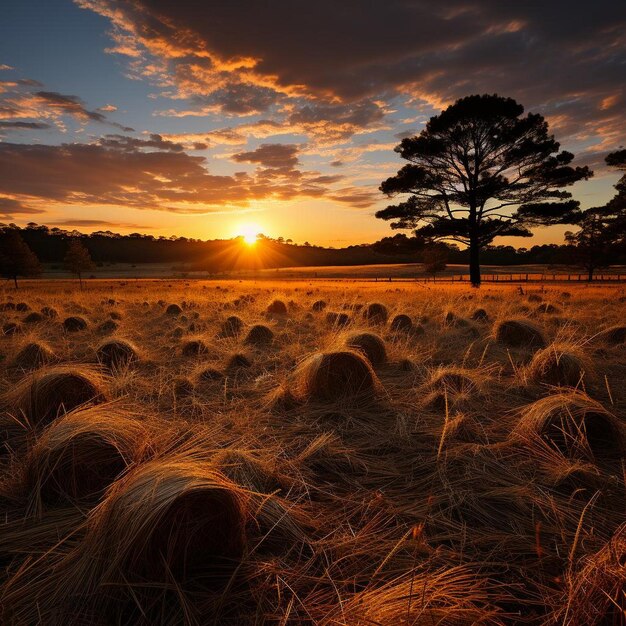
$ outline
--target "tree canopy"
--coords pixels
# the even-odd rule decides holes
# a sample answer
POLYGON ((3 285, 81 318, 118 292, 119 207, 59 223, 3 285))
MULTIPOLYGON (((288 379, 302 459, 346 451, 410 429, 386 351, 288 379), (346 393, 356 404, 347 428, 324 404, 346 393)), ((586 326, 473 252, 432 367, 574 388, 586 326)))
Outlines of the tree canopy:
POLYGON ((593 175, 588 167, 572 167, 573 153, 560 150, 560 145, 548 131, 548 124, 541 115, 530 113, 523 117, 524 108, 514 100, 493 95, 473 95, 461 99, 430 120, 418 136, 403 139, 395 150, 409 163, 381 184, 380 189, 390 197, 400 194, 410 194, 406 200, 377 212, 377 217, 391 222, 392 228, 413 229, 418 236, 433 240, 449 240, 468 246, 470 250, 470 272, 472 284, 480 284, 479 251, 499 236, 532 236, 531 228, 535 226, 575 222, 580 213, 579 204, 564 188, 593 175))
POLYGON ((17 290, 18 287, 18 277, 28 277, 40 275, 42 269, 38 259, 16 230, 12 230, 4 233, 1 239, 0 252, 0 272, 3 277, 13 280, 17 290))

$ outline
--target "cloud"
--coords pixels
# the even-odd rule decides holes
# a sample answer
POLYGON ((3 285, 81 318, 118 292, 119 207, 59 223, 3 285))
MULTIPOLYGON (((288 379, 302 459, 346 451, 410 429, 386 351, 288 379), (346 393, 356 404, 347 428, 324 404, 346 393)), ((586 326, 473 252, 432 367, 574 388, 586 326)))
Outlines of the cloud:
POLYGON ((118 222, 113 222, 104 220, 90 219, 70 219, 72 218, 59 221, 53 221, 49 222, 50 226, 62 227, 89 228, 97 227, 102 228, 116 228, 144 230, 148 230, 154 227, 148 225, 118 222))
POLYGON ((298 146, 291 144, 271 144, 267 143, 260 146, 252 151, 237 153, 232 156, 232 159, 237 162, 245 162, 254 163, 273 168, 294 168, 298 163, 298 146))
POLYGON ((0 197, 0 220, 6 221, 10 221, 21 215, 33 215, 45 213, 43 210, 24 205, 21 201, 14 198, 4 197, 0 197))
POLYGON ((397 95, 408 97, 417 109, 425 102, 437 109, 466 94, 484 92, 513 96, 530 109, 552 115, 560 136, 613 144, 626 119, 624 103, 626 78, 626 3, 609 0, 597 0, 591 11, 588 3, 554 0, 548 3, 492 0, 450 0, 436 5, 426 0, 333 1, 275 0, 271 3, 243 0, 236 3, 156 0, 74 0, 79 4, 111 19, 115 35, 142 52, 134 68, 177 97, 188 98, 197 110, 213 105, 234 113, 261 112, 279 105, 280 121, 327 142, 340 141, 364 128, 382 123, 381 112, 397 95), (344 106, 355 106, 353 113, 342 113, 344 106))
POLYGON ((38 122, 10 121, 0 121, 0 131, 3 129, 28 130, 41 130, 50 128, 50 124, 38 122))

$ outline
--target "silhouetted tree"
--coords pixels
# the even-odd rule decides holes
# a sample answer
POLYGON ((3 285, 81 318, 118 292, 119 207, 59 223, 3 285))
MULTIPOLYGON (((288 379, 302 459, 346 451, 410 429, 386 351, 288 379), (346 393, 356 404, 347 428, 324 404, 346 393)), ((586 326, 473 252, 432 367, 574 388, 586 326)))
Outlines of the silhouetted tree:
POLYGON ((64 258, 64 267, 78 277, 81 289, 82 289, 82 273, 88 271, 96 267, 87 248, 82 243, 77 237, 70 239, 68 248, 64 258))
POLYGON ((576 232, 569 231, 565 233, 565 241, 573 247, 572 252, 574 262, 582 266, 587 272, 589 282, 593 281, 594 270, 610 265, 611 240, 607 235, 607 221, 603 208, 593 208, 586 211, 578 222, 580 230, 576 232))
POLYGON ((393 220, 392 228, 415 229, 417 234, 432 240, 452 240, 469 246, 470 280, 475 287, 480 285, 480 251, 498 236, 533 236, 528 227, 571 222, 579 211, 579 204, 562 188, 593 175, 587 167, 570 167, 573 156, 570 152, 559 152, 559 145, 548 131, 548 125, 541 115, 530 113, 522 118, 524 108, 512 99, 491 95, 473 95, 461 99, 430 120, 419 136, 404 139, 395 150, 410 163, 382 183, 380 189, 390 197, 399 194, 411 194, 407 200, 377 212, 378 219, 393 220))
POLYGON ((13 280, 16 290, 18 287, 18 277, 30 277, 39 275, 42 271, 41 265, 37 257, 23 240, 20 234, 16 229, 10 228, 5 228, 0 234, 0 272, 3 277, 13 280))
POLYGON ((424 265, 424 271, 429 274, 430 274, 435 278, 436 274, 442 272, 447 268, 448 252, 446 245, 433 245, 424 250, 422 258, 424 265))

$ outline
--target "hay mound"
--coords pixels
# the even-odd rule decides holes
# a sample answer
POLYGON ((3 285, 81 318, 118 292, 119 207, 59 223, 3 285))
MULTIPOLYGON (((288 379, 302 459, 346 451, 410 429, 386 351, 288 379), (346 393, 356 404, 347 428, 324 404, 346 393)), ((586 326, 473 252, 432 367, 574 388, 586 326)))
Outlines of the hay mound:
POLYGON ((526 320, 505 320, 498 323, 495 329, 495 335, 496 341, 508 346, 518 348, 533 348, 538 349, 543 348, 547 345, 545 339, 539 328, 526 320))
POLYGON ((194 340, 190 340, 184 343, 181 350, 184 357, 194 357, 208 353, 208 347, 204 341, 200 339, 196 339, 194 340))
POLYGON ((8 311, 12 311, 16 309, 16 305, 12 302, 3 302, 5 303, 0 303, 0 312, 8 311))
POLYGON ((39 342, 32 342, 24 345, 15 357, 13 364, 14 366, 25 370, 34 369, 43 365, 54 362, 57 358, 54 352, 47 344, 39 342))
POLYGON ((238 337, 241 333, 244 327, 243 321, 237 316, 233 315, 228 317, 223 323, 220 330, 219 336, 225 338, 238 337))
POLYGON ((312 311, 319 312, 323 311, 327 306, 327 303, 323 300, 319 300, 315 302, 314 302, 311 307, 312 311))
POLYGON ((110 368, 117 368, 126 366, 139 361, 139 356, 137 348, 129 341, 122 339, 114 339, 103 343, 97 348, 96 353, 97 359, 103 364, 110 368))
POLYGON ((26 316, 23 320, 24 323, 29 324, 41 323, 45 320, 45 316, 43 314, 33 311, 26 316))
POLYGON ((173 392, 175 397, 181 399, 188 398, 193 395, 195 390, 193 382, 189 378, 182 376, 178 376, 173 381, 173 392))
POLYGON ((456 327, 467 326, 467 321, 456 314, 452 311, 445 311, 443 319, 443 325, 450 327, 456 327))
POLYGON ((279 300, 274 300, 267 308, 266 312, 270 315, 286 316, 288 311, 286 305, 283 301, 279 300))
POLYGON ((22 332, 22 328, 20 324, 15 322, 8 322, 3 325, 2 330, 2 334, 6 336, 16 335, 22 332))
POLYGON ((351 319, 349 315, 343 312, 339 313, 335 312, 328 312, 326 316, 326 322, 331 326, 339 328, 346 327, 351 323, 351 319))
POLYGON ((346 399, 354 399, 371 395, 377 391, 379 385, 377 377, 369 362, 361 353, 347 350, 335 352, 317 353, 308 358, 296 371, 295 396, 305 399, 311 399, 324 402, 329 402, 346 399))
POLYGON ((111 311, 109 314, 110 319, 118 321, 122 320, 122 314, 116 311, 111 311))
POLYGON ((489 316, 485 309, 481 308, 479 308, 474 311, 471 316, 471 319, 475 321, 487 321, 489 320, 489 316))
POLYGON ((118 325, 115 321, 111 320, 106 320, 99 325, 97 329, 99 333, 106 334, 110 334, 114 332, 118 329, 118 325))
POLYGON ((411 319, 408 315, 402 314, 397 314, 393 319, 390 324, 390 329, 393 331, 410 332, 413 327, 413 323, 411 319))
POLYGON ((528 366, 527 372, 529 380, 536 383, 544 383, 549 385, 574 387, 579 384, 585 371, 584 360, 577 352, 569 346, 554 344, 537 352, 528 366))
POLYGON ((530 294, 527 299, 530 302, 538 303, 543 301, 543 299, 540 295, 536 294, 530 294))
POLYGON ((371 323, 376 324, 385 324, 388 319, 388 311, 386 307, 382 304, 378 303, 371 303, 366 306, 363 312, 364 318, 371 323))
POLYGON ((264 325, 259 324, 252 326, 244 340, 244 344, 256 346, 265 346, 270 344, 274 338, 274 334, 271 329, 264 325))
POLYGON ((46 318, 53 319, 58 318, 59 315, 56 309, 53 308, 48 306, 44 306, 41 310, 41 312, 46 318))
POLYGON ((201 370, 198 374, 198 380, 202 382, 206 382, 219 381, 224 379, 224 374, 219 370, 213 367, 208 367, 201 370))
POLYGON ((83 318, 79 316, 70 316, 64 320, 63 325, 64 329, 69 332, 76 332, 84 330, 87 328, 87 321, 83 318))
POLYGON ((614 345, 623 344, 626 340, 626 326, 617 325, 604 330, 599 333, 595 336, 595 340, 610 346, 614 345))
POLYGON ((430 386, 438 390, 449 392, 456 394, 466 394, 476 390, 477 385, 470 372, 453 369, 447 370, 439 370, 434 372, 430 381, 430 386))
POLYGON ((606 409, 601 404, 579 391, 566 391, 545 397, 526 407, 513 431, 514 436, 526 441, 539 438, 568 457, 589 459, 609 466, 619 472, 620 459, 626 450, 626 431, 623 422, 606 409))
POLYGON ((366 332, 352 335, 347 339, 346 344, 349 348, 352 348, 364 354, 374 367, 384 364, 387 359, 386 347, 384 341, 376 334, 366 332))
POLYGON ((249 368, 252 364, 246 355, 240 353, 236 353, 230 357, 226 366, 226 369, 230 370, 242 368, 249 368))
POLYGON ((139 459, 147 444, 148 434, 140 422, 131 418, 120 408, 109 405, 101 405, 72 412, 52 423, 41 435, 29 453, 25 466, 25 484, 32 499, 46 505, 52 505, 97 500, 102 494, 130 465, 139 459))
POLYGON ((31 310, 31 308, 27 303, 21 302, 16 305, 15 309, 16 311, 25 312, 31 310))
POLYGON ((166 309, 166 313, 167 315, 176 316, 182 313, 182 309, 178 304, 174 303, 171 303, 166 309))
POLYGON ((13 412, 23 414, 36 425, 43 425, 49 423, 59 415, 69 411, 89 402, 96 403, 105 401, 107 396, 103 378, 94 370, 82 366, 66 365, 58 365, 41 369, 19 381, 12 390, 7 393, 5 400, 13 412))
POLYGON ((129 582, 194 583, 203 586, 218 587, 227 582, 246 552, 247 497, 244 492, 221 474, 191 460, 171 461, 159 459, 140 466, 113 487, 102 504, 91 517, 85 542, 89 549, 85 551, 101 568, 99 584, 129 582))

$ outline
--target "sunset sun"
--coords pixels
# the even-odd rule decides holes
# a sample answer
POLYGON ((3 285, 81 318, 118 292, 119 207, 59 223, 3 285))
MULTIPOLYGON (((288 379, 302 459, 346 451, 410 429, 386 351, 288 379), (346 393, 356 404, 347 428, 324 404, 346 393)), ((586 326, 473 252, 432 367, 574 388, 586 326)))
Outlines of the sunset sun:
POLYGON ((256 224, 242 224, 238 229, 237 236, 242 237, 245 244, 249 246, 252 246, 256 244, 258 240, 258 235, 260 231, 260 227, 256 224))

